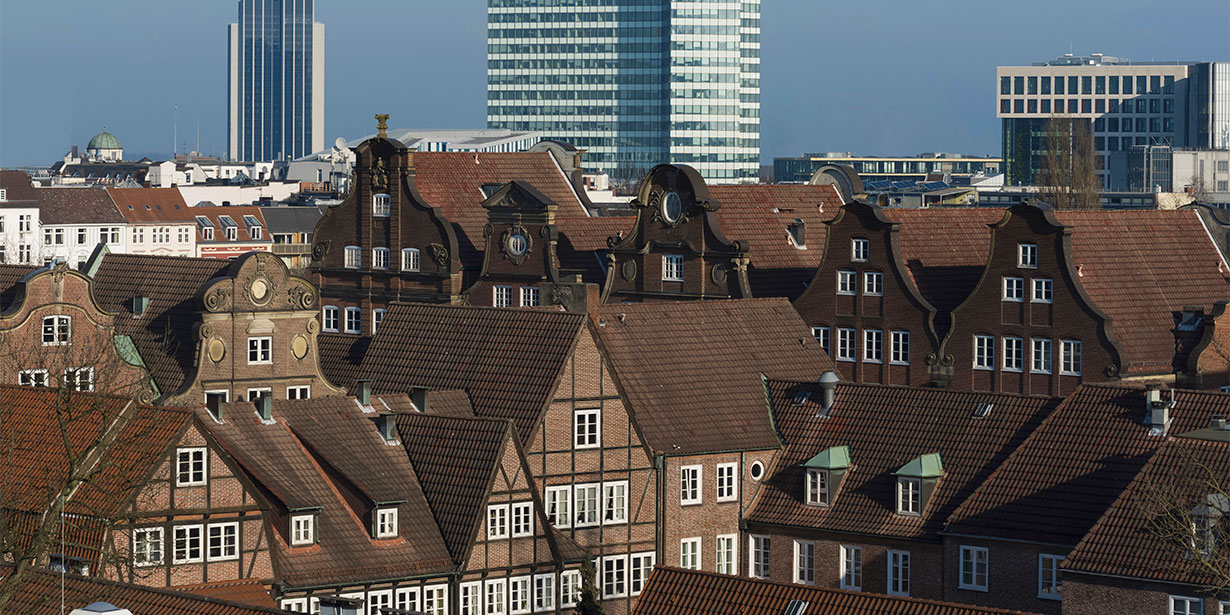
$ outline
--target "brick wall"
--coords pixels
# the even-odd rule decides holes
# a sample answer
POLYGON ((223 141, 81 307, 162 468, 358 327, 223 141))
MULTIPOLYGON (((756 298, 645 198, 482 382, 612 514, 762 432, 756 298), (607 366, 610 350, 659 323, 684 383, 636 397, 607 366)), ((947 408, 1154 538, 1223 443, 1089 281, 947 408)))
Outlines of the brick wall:
POLYGON ((1203 615, 1222 615, 1218 601, 1210 597, 1200 588, 1188 586, 1071 573, 1064 580, 1063 615, 1104 615, 1108 612, 1113 612, 1117 615, 1155 615, 1161 613, 1171 613, 1171 596, 1202 599, 1203 615), (1108 607, 1113 607, 1113 611, 1108 611, 1108 607))
MULTIPOLYGON (((945 539, 944 551, 945 573, 943 583, 943 600, 981 606, 1027 611, 1049 615, 1058 615, 1061 611, 1061 602, 1039 597, 1039 556, 1043 554, 1065 556, 1070 549, 1063 547, 950 536, 945 539), (988 549, 988 592, 960 589, 960 546, 982 547, 988 549)), ((1068 585, 1064 579, 1062 592, 1066 595, 1068 585)))

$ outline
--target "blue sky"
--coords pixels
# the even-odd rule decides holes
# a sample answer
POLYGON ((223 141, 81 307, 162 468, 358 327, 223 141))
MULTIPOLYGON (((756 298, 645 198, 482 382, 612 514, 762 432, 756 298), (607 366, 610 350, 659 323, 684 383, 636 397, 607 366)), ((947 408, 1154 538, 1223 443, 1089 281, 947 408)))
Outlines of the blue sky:
MULTIPOLYGON (((1140 60, 1230 60, 1230 0, 1188 0, 1180 4, 1139 0, 1085 0, 1014 2, 835 2, 831 0, 762 0, 762 160, 816 150, 888 155, 940 151, 998 155, 1000 144, 999 126, 994 117, 994 66, 1044 60, 1071 50, 1078 54, 1097 52, 1140 60)), ((199 108, 201 151, 223 153, 226 139, 226 24, 236 20, 236 1, 116 0, 106 1, 64 0, 53 7, 38 0, 0 0, 0 165, 51 164, 74 144, 82 145, 105 124, 124 144, 127 158, 171 152, 173 106, 179 105, 179 141, 194 149, 199 108)), ((318 0, 316 18, 326 24, 326 145, 339 136, 351 138, 372 132, 374 112, 390 113, 392 127, 477 128, 485 123, 485 2, 481 0, 318 0)))

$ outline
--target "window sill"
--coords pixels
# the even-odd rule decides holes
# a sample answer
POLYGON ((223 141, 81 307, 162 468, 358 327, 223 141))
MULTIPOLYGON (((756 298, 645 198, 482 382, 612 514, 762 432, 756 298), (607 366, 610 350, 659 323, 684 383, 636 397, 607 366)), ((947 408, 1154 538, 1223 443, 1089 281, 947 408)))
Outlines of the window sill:
POLYGON ((1047 304, 1045 305, 1053 304, 1053 301, 1049 300, 1048 300, 1031 299, 1030 303, 1037 304, 1047 304))
POLYGON ((1062 595, 1057 595, 1039 594, 1035 597, 1042 600, 1055 601, 1062 601, 1062 595))
POLYGON ((854 363, 856 362, 856 360, 852 358, 837 358, 836 361, 854 363))
POLYGON ((681 501, 679 506, 700 506, 703 502, 699 500, 695 500, 693 501, 681 501))
POLYGON ((890 361, 889 365, 902 366, 909 366, 909 362, 907 361, 904 362, 900 361, 890 361))
POLYGON ((1002 300, 1003 302, 1018 303, 1022 303, 1024 302, 1023 298, 1003 298, 1002 300))
POLYGON ((1045 375, 1051 375, 1052 373, 1051 371, 1035 370, 1031 370, 1030 374, 1045 375))
POLYGON ((1023 369, 1011 368, 1004 368, 1000 371, 1007 373, 1023 373, 1023 369))
POLYGON ((974 366, 972 369, 978 371, 985 371, 992 372, 996 369, 993 367, 974 366))
POLYGON ((836 294, 839 296, 856 296, 856 292, 846 292, 838 291, 836 294))
POLYGON ((870 364, 882 364, 882 360, 863 359, 863 363, 870 364))
POLYGON ((984 586, 979 586, 965 585, 959 584, 958 589, 962 590, 983 592, 985 593, 989 593, 988 587, 984 586))
POLYGON ((1081 376, 1081 372, 1063 372, 1061 371, 1059 375, 1062 376, 1078 377, 1081 376))
POLYGON ((734 502, 738 501, 738 496, 730 496, 728 497, 718 497, 715 501, 719 503, 734 502))

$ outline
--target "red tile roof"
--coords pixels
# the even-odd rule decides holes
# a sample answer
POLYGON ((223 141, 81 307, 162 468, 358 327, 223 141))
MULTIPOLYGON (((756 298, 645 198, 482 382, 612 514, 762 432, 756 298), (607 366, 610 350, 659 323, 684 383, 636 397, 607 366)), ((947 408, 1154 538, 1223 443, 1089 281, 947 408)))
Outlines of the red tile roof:
POLYGON ((277 608, 270 594, 267 586, 259 579, 243 579, 239 580, 216 581, 208 583, 171 587, 172 590, 254 606, 268 608, 277 608))
POLYGON ((13 207, 37 207, 37 197, 29 176, 24 171, 10 170, 0 170, 0 188, 4 188, 6 192, 6 200, 0 203, 0 207, 8 206, 13 207))
POLYGON ((190 209, 177 188, 106 188, 120 213, 129 223, 136 224, 167 222, 187 223, 192 221, 190 209))
POLYGON ((721 203, 717 215, 723 234, 730 239, 748 242, 751 261, 748 276, 754 297, 782 296, 793 299, 800 295, 813 276, 823 257, 827 230, 826 220, 831 219, 842 205, 842 199, 833 186, 776 184, 772 185, 709 185, 710 196, 721 203), (797 218, 805 223, 805 249, 798 248, 791 239, 787 227, 797 218))
POLYGON ((42 225, 83 224, 122 224, 126 222, 106 190, 100 187, 86 188, 74 188, 58 187, 56 188, 40 188, 36 190, 39 203, 39 220, 42 225))
MULTIPOLYGON (((1166 442, 1164 438, 1148 435, 1149 427, 1143 424, 1145 413, 1144 388, 1136 386, 1082 385, 1060 404, 1041 426, 950 516, 948 531, 952 533, 1075 546, 1115 501, 1155 451, 1166 442)), ((1213 416, 1226 415, 1230 409, 1230 395, 1190 390, 1176 390, 1170 435, 1206 427, 1213 416)))
POLYGON ((834 366, 788 301, 778 298, 760 299, 603 305, 598 310, 595 330, 612 367, 613 374, 652 450, 668 454, 684 454, 723 450, 778 448, 779 442, 771 423, 761 376, 812 381, 834 366))
MULTIPOLYGON (((250 615, 283 613, 283 611, 246 604, 216 597, 209 597, 171 589, 159 589, 69 574, 64 575, 41 569, 31 569, 25 575, 7 606, 11 612, 23 615, 57 615, 101 601, 126 609, 137 615, 172 613, 179 615, 250 615), (65 611, 61 609, 61 586, 63 582, 65 611)), ((12 569, 7 565, 0 565, 0 578, 6 577, 12 569)))
POLYGON ((818 383, 769 382, 768 386, 778 426, 787 445, 771 470, 764 489, 747 517, 749 522, 937 541, 949 514, 985 480, 1058 403, 1050 398, 865 384, 839 384, 829 418, 819 418, 821 393, 818 383), (895 514, 896 479, 893 473, 917 457, 939 452, 944 472, 921 516, 907 516, 895 514), (853 469, 847 471, 829 507, 809 506, 803 502, 804 473, 800 465, 819 453, 835 446, 848 446, 853 469), (988 416, 978 418, 974 412, 987 403, 993 404, 988 416))
MULTIPOLYGON (((1187 533, 1192 508, 1207 504, 1206 498, 1213 496, 1217 510, 1229 511, 1230 477, 1230 440, 1221 442, 1183 438, 1168 441, 1149 461, 1068 556, 1063 565, 1067 570, 1181 583, 1202 586, 1215 586, 1219 580, 1188 547, 1176 544, 1173 535, 1163 539, 1162 531, 1187 533)), ((1210 555, 1215 563, 1230 557, 1230 547, 1222 539, 1210 555)), ((1224 524, 1228 520, 1223 518, 1217 523, 1224 524)), ((1220 536, 1227 536, 1223 528, 1220 536)))
POLYGON ((656 566, 632 611, 632 615, 784 615, 795 601, 806 603, 806 615, 981 615, 1019 613, 1010 611, 913 598, 889 596, 867 592, 820 588, 812 586, 740 577, 715 573, 656 566))
POLYGON ((504 309, 483 307, 395 303, 390 305, 364 358, 360 371, 361 377, 370 378, 376 391, 405 393, 415 386, 437 389, 466 389, 477 416, 512 419, 522 440, 527 441, 548 405, 574 346, 585 329, 585 315, 557 311, 504 309))
MULTIPOLYGON (((197 224, 197 242, 227 243, 232 241, 226 239, 222 217, 229 217, 237 229, 235 242, 272 242, 272 235, 263 215, 263 206, 230 206, 216 207, 191 207, 184 218, 197 224), (203 217, 209 220, 213 229, 213 239, 206 239, 203 234, 203 229, 199 223, 198 217, 203 217), (258 223, 259 237, 253 237, 253 228, 245 221, 244 216, 252 216, 258 223)), ((165 217, 166 221, 182 221, 179 210, 174 215, 165 217)))

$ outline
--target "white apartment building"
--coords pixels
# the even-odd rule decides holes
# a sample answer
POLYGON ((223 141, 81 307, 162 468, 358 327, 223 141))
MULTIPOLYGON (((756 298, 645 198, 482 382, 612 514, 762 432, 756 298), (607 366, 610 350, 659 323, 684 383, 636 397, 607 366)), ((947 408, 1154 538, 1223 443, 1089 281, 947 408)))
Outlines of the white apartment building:
POLYGON ((40 232, 38 200, 35 190, 26 174, 20 171, 0 171, 0 263, 33 265, 39 263, 38 256, 40 232))
POLYGON ((108 188, 107 191, 127 223, 127 253, 173 256, 196 256, 196 226, 189 209, 177 188, 108 188))
POLYGON ((81 266, 100 243, 106 245, 111 252, 123 253, 127 251, 128 240, 127 223, 104 188, 98 187, 52 187, 36 189, 39 206, 40 240, 37 257, 38 263, 47 264, 56 261, 66 262, 73 267, 81 266))

